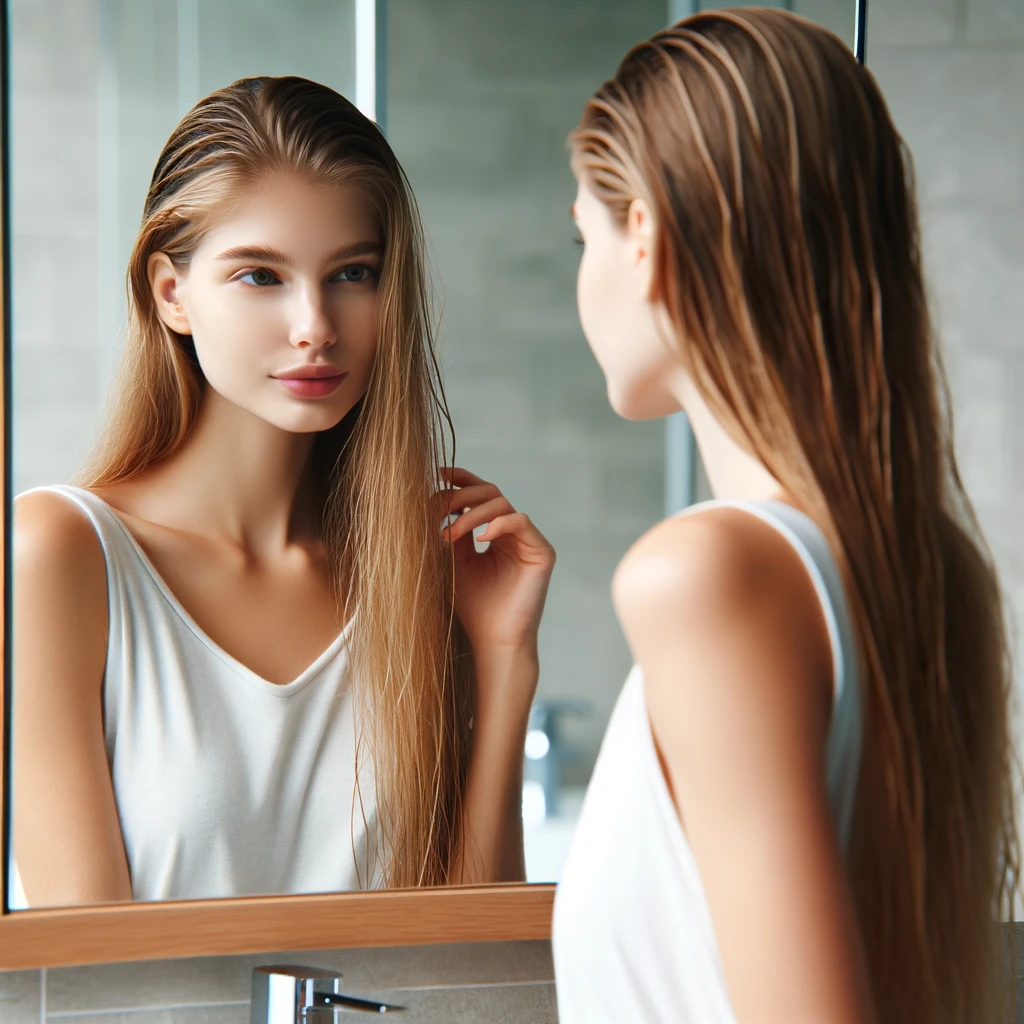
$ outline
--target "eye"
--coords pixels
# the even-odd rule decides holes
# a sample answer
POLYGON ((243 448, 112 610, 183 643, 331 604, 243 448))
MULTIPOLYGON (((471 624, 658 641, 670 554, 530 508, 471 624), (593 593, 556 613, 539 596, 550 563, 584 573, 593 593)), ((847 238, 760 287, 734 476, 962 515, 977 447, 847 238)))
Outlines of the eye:
POLYGON ((355 264, 344 267, 337 272, 334 279, 354 283, 362 283, 373 277, 375 273, 374 269, 367 265, 359 264, 355 264))
POLYGON ((574 237, 574 241, 576 245, 581 246, 585 245, 583 238, 578 234, 574 237))
POLYGON ((278 278, 272 272, 265 268, 257 268, 240 276, 237 280, 257 286, 264 287, 275 283, 279 283, 278 278), (251 278, 251 281, 246 281, 247 278, 251 278))

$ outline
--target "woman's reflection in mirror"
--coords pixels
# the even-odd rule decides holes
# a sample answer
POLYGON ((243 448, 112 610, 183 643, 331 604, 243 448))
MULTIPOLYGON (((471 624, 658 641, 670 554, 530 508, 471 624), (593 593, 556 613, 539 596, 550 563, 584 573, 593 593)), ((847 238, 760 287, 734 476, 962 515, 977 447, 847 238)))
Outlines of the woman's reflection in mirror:
POLYGON ((29 905, 217 897, 525 879, 520 804, 523 739, 538 673, 537 630, 555 554, 543 536, 492 484, 453 464, 454 441, 437 364, 420 221, 405 175, 379 129, 342 96, 311 81, 290 77, 244 79, 203 99, 181 120, 157 161, 128 270, 128 332, 99 442, 72 485, 38 488, 18 496, 14 516, 13 851, 29 905), (472 532, 486 522, 486 550, 477 552, 472 532))

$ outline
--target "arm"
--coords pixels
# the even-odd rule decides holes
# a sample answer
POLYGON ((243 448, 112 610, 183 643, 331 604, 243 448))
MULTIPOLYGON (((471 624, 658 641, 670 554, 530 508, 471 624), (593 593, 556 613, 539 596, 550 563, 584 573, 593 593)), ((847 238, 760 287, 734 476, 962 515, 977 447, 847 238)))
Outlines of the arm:
POLYGON ((625 558, 613 585, 616 607, 636 659, 643 668, 649 716, 669 788, 699 868, 713 922, 732 1006, 740 1024, 869 1024, 874 1018, 852 900, 828 805, 824 753, 832 694, 832 661, 826 626, 813 586, 797 554, 772 527, 738 510, 718 509, 659 524, 625 558))
POLYGON ((472 646, 476 676, 476 707, 459 844, 453 855, 450 876, 453 883, 473 884, 526 880, 521 811, 524 746, 530 708, 538 681, 538 630, 555 557, 554 549, 525 514, 517 512, 496 486, 461 468, 445 469, 450 487, 437 492, 440 513, 461 512, 445 533, 455 550, 455 608, 472 646), (475 554, 472 530, 487 522, 487 529, 477 538, 489 544, 486 553, 475 554))
POLYGON ((490 648, 475 657, 478 686, 478 699, 473 728, 460 843, 453 860, 451 879, 455 884, 478 884, 526 880, 523 840, 522 809, 523 754, 530 705, 539 674, 536 650, 506 650, 490 648))
POLYGON ((42 492, 21 497, 15 504, 13 526, 13 758, 12 775, 14 852, 28 902, 33 906, 66 905, 132 899, 131 886, 104 743, 101 698, 107 639, 106 569, 98 539, 84 515, 59 495, 42 492))

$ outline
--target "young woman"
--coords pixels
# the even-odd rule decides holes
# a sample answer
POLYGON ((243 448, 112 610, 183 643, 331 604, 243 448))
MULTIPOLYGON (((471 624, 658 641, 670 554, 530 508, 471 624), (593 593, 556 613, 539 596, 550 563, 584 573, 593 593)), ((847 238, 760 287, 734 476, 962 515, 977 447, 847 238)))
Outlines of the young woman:
POLYGON ((299 77, 242 80, 202 100, 179 124, 157 162, 128 273, 130 325, 109 419, 94 458, 73 486, 42 488, 20 496, 15 511, 14 730, 14 840, 21 880, 31 905, 188 898, 523 879, 520 808, 522 747, 537 674, 537 628, 554 559, 550 544, 492 485, 462 469, 447 469, 442 421, 450 425, 435 362, 419 220, 404 174, 379 130, 340 95, 299 77), (476 555, 471 530, 486 522, 487 552, 476 555))
POLYGON ((561 1022, 756 1024, 993 1021, 1005 1003, 999 917, 1010 915, 1018 868, 1008 711, 1010 681, 998 584, 956 471, 941 369, 925 304, 910 160, 872 77, 833 34, 783 11, 753 9, 699 14, 635 47, 588 104, 570 143, 579 189, 573 212, 585 245, 577 288, 581 321, 618 414, 636 420, 687 411, 716 497, 652 528, 625 555, 613 582, 613 600, 636 661, 610 721, 556 900, 553 942, 561 1022))

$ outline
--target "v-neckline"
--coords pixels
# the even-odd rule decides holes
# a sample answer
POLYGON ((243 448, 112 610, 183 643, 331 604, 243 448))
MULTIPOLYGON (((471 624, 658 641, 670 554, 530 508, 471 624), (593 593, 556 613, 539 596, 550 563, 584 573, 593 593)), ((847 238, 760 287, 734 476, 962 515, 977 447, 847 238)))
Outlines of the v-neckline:
POLYGON ((295 678, 284 684, 275 683, 263 677, 243 663, 215 641, 196 621, 176 596, 154 565, 140 543, 114 508, 100 496, 85 488, 71 488, 89 495, 99 503, 125 537, 140 562, 167 603, 199 641, 240 676, 261 689, 279 696, 287 696, 302 688, 323 669, 345 643, 355 618, 355 612, 351 615, 339 634, 323 652, 295 678))

